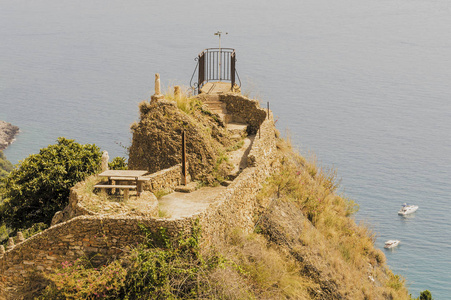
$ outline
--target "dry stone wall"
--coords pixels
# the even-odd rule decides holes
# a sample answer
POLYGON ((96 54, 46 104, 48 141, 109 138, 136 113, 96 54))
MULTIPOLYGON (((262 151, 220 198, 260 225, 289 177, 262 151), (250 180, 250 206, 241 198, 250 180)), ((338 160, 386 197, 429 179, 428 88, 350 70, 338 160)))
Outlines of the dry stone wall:
POLYGON ((260 126, 267 117, 267 111, 261 108, 258 101, 253 99, 249 99, 246 97, 239 94, 229 93, 228 94, 220 95, 220 100, 226 104, 226 108, 227 112, 233 116, 234 118, 249 124, 249 131, 252 135, 257 132, 260 126))
POLYGON ((143 240, 143 234, 139 225, 143 225, 155 232, 161 227, 167 228, 168 235, 176 236, 181 232, 188 231, 191 227, 190 220, 172 220, 138 217, 78 216, 66 222, 55 225, 15 246, 12 250, 6 251, 0 261, 0 284, 4 284, 0 288, 0 299, 17 299, 16 289, 24 284, 31 271, 39 271, 48 272, 60 266, 62 262, 75 260, 80 257, 90 257, 95 255, 94 262, 101 263, 118 255, 128 248, 132 247, 143 240))
POLYGON ((248 166, 254 167, 260 164, 266 165, 268 160, 271 160, 275 154, 276 144, 275 132, 274 123, 272 118, 267 118, 261 125, 258 132, 255 137, 253 142, 252 147, 247 158, 248 166))
POLYGON ((147 176, 150 180, 145 183, 145 189, 154 192, 162 190, 173 191, 175 187, 181 184, 182 164, 178 164, 170 168, 162 170, 147 176))
POLYGON ((266 119, 262 124, 262 134, 260 138, 256 137, 249 155, 248 160, 254 155, 258 153, 265 153, 265 157, 259 158, 253 157, 254 165, 247 168, 233 181, 231 185, 215 199, 214 203, 208 207, 206 211, 192 217, 199 218, 202 230, 202 238, 205 243, 209 243, 216 239, 223 239, 227 233, 232 228, 239 228, 246 232, 250 232, 254 229, 255 221, 253 217, 262 204, 255 199, 265 181, 277 168, 278 163, 276 157, 275 145, 276 137, 275 139, 274 123, 272 119, 266 119))
MULTIPOLYGON (((258 125, 261 133, 256 136, 247 159, 251 164, 233 182, 227 189, 218 195, 215 202, 205 211, 187 218, 172 219, 141 217, 129 217, 94 215, 88 210, 79 205, 81 195, 72 195, 74 203, 73 212, 73 218, 52 227, 18 244, 12 249, 0 256, 0 299, 13 299, 17 296, 16 289, 26 282, 30 273, 34 271, 49 272, 59 266, 66 261, 72 261, 82 256, 96 256, 98 260, 105 260, 119 255, 128 247, 132 247, 143 240, 143 234, 139 226, 143 225, 156 233, 161 227, 165 228, 169 237, 176 238, 191 232, 193 221, 199 219, 202 230, 202 237, 204 245, 210 243, 214 240, 224 238, 228 230, 238 227, 247 232, 253 230, 255 221, 252 217, 261 204, 256 201, 256 196, 265 180, 277 167, 275 144, 276 140, 273 118, 266 118, 266 112, 260 116, 260 108, 246 103, 246 107, 257 113, 256 117, 248 120, 252 124, 258 125)), ((178 184, 177 178, 180 174, 180 164, 170 168, 153 174, 147 186, 149 190, 171 189, 178 184)))

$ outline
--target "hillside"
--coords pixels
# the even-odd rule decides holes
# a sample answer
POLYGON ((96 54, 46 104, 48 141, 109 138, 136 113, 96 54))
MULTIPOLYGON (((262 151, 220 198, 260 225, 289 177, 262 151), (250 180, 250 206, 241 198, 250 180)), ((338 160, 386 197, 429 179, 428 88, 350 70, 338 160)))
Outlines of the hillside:
POLYGON ((353 201, 337 193, 338 184, 335 172, 318 167, 294 151, 288 142, 280 137, 270 112, 260 108, 258 102, 236 94, 218 96, 229 114, 240 114, 240 121, 247 123, 247 130, 237 135, 229 124, 224 124, 201 98, 186 98, 184 106, 168 98, 152 103, 140 103, 141 120, 132 125, 133 141, 130 151, 130 164, 133 169, 145 168, 151 172, 142 197, 133 194, 128 202, 97 193, 92 186, 102 179, 94 176, 72 188, 68 207, 62 212, 64 216, 43 232, 13 246, 0 256, 0 296, 8 299, 40 297, 44 299, 275 299, 410 299, 402 278, 392 273, 385 262, 385 254, 374 246, 374 234, 364 225, 357 225, 352 217, 358 207, 353 201), (189 175, 199 183, 198 200, 202 201, 202 186, 207 186, 213 196, 203 210, 184 217, 171 217, 171 211, 161 212, 162 195, 174 192, 175 185, 180 184, 180 133, 183 129, 190 137, 188 155, 189 175), (237 173, 233 173, 236 152, 241 154, 240 165, 245 166, 237 173), (228 186, 213 190, 220 181, 228 186), (251 136, 250 145, 240 141, 251 136), (159 206, 159 213, 153 210, 154 204, 159 206), (245 151, 237 151, 244 147, 250 147, 245 151), (152 209, 138 203, 147 203, 152 209))

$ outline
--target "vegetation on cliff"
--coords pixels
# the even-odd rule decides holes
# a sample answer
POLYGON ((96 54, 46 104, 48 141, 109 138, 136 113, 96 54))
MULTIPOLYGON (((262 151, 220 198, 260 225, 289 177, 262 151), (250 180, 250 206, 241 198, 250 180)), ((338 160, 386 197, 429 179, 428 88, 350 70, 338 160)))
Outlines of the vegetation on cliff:
POLYGON ((3 178, 4 178, 12 171, 13 167, 13 166, 6 158, 2 151, 0 151, 0 179, 3 178))
MULTIPOLYGON (((91 257, 65 262, 54 273, 45 275, 45 289, 30 287, 30 295, 44 299, 311 299, 410 299, 403 279, 388 269, 383 252, 375 248, 375 235, 363 224, 357 225, 352 217, 359 207, 353 201, 338 193, 338 184, 336 172, 316 167, 315 161, 308 161, 296 153, 286 141, 278 139, 274 174, 262 183, 262 188, 256 200, 260 205, 254 213, 255 231, 245 234, 238 228, 230 228, 224 240, 215 240, 206 246, 202 244, 202 229, 194 222, 191 234, 174 241, 167 238, 164 227, 155 235, 143 227, 144 243, 123 249, 123 255, 100 265, 91 257)), ((146 169, 152 172, 180 163, 181 131, 188 132, 188 159, 191 174, 204 181, 213 182, 218 179, 213 175, 224 161, 224 153, 236 142, 213 115, 207 111, 193 98, 180 104, 167 100, 140 104, 141 121, 132 125, 134 136, 129 162, 132 169, 146 169)), ((2 207, 2 220, 17 228, 30 225, 20 220, 19 214, 25 214, 33 201, 16 202, 23 211, 14 211, 11 200, 35 191, 37 196, 68 189, 73 184, 61 176, 80 171, 80 177, 73 180, 80 181, 99 166, 100 153, 94 145, 72 145, 73 141, 61 139, 60 144, 73 146, 81 153, 88 151, 82 162, 59 164, 66 159, 60 152, 75 154, 72 150, 55 149, 61 145, 49 146, 46 156, 30 157, 22 168, 12 172, 3 185, 9 200, 2 207), (64 189, 58 188, 61 181, 67 183, 64 189), (85 169, 80 169, 85 162, 85 169)), ((50 202, 55 211, 61 209, 67 199, 67 195, 59 202, 50 202)), ((125 168, 125 159, 117 159, 114 163, 125 168)), ((54 214, 48 213, 41 217, 48 222, 54 214)), ((49 198, 37 197, 41 202, 49 198)))
POLYGON ((38 154, 31 155, 21 162, 20 166, 12 171, 1 183, 0 191, 4 199, 0 206, 0 224, 4 224, 15 232, 19 229, 31 227, 33 224, 42 222, 49 225, 53 215, 67 205, 70 188, 98 170, 100 165, 101 152, 97 146, 88 144, 82 145, 64 138, 59 138, 57 144, 41 149, 38 154))
POLYGON ((163 228, 158 236, 147 235, 146 242, 133 248, 123 257, 102 266, 93 265, 86 259, 69 266, 65 265, 53 275, 48 276, 49 284, 44 294, 44 299, 73 299, 80 297, 89 299, 99 297, 106 299, 122 298, 127 299, 263 299, 410 299, 402 278, 392 273, 386 265, 384 254, 374 246, 375 235, 364 225, 357 225, 351 217, 357 210, 356 204, 343 196, 337 195, 338 186, 335 172, 317 168, 314 162, 309 162, 295 153, 286 142, 279 140, 278 147, 280 169, 267 180, 257 199, 261 204, 261 209, 255 212, 255 231, 247 235, 236 228, 231 228, 226 239, 204 247, 199 246, 200 229, 194 224, 192 236, 181 238, 176 245, 166 237, 163 228))

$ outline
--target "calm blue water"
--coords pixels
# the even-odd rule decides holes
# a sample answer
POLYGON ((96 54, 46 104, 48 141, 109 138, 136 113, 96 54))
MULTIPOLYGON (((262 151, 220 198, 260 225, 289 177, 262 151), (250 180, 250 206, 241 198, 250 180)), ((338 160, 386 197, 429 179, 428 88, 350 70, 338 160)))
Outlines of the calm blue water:
POLYGON ((218 39, 212 34, 218 30, 230 32, 221 39, 223 47, 237 48, 239 73, 243 82, 243 88, 261 99, 263 106, 268 100, 278 120, 277 125, 282 131, 288 127, 294 142, 304 154, 314 151, 320 163, 337 168, 345 194, 361 204, 357 219, 368 221, 379 234, 377 245, 381 248, 384 241, 391 238, 401 239, 402 244, 398 249, 386 253, 391 268, 405 277, 411 293, 417 297, 421 290, 430 289, 435 299, 451 299, 451 38, 451 3, 447 0, 341 0, 274 1, 268 4, 258 1, 197 1, 195 5, 184 1, 136 2, 110 1, 12 1, 0 0, 0 119, 18 125, 22 131, 17 140, 5 153, 15 163, 53 142, 60 136, 76 139, 79 143, 95 143, 112 156, 126 155, 121 145, 130 146, 129 124, 138 119, 137 103, 153 94, 154 73, 160 72, 163 84, 188 83, 195 65, 193 58, 205 47, 217 47, 218 39), (403 201, 417 204, 421 207, 416 214, 408 218, 398 217, 396 213, 403 201))

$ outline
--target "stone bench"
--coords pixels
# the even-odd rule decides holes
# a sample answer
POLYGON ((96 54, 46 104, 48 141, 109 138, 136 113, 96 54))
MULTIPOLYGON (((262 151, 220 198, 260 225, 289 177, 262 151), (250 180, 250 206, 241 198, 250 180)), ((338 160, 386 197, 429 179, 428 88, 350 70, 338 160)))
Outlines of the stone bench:
POLYGON ((112 185, 104 184, 106 185, 98 184, 93 187, 101 190, 102 195, 105 195, 106 197, 106 190, 109 189, 116 189, 123 190, 124 192, 124 200, 126 200, 126 202, 129 198, 129 190, 132 189, 136 189, 137 187, 137 185, 112 185))

